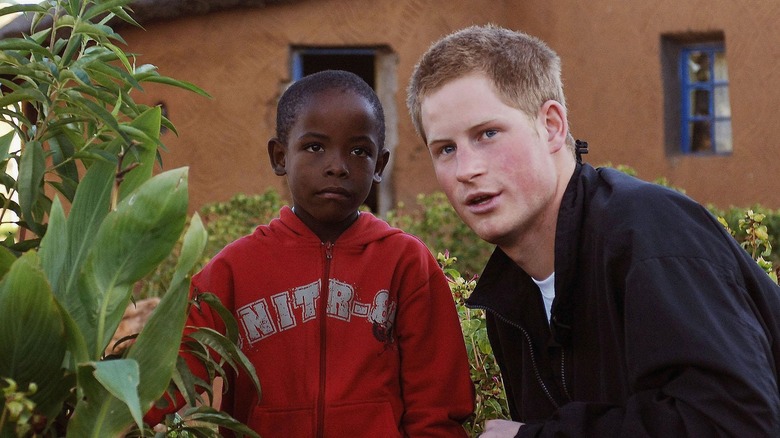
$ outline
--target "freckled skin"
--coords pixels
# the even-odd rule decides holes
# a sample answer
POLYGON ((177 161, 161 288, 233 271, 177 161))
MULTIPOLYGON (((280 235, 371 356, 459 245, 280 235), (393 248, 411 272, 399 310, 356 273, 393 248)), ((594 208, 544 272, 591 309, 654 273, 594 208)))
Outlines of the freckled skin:
POLYGON ((289 134, 288 144, 284 145, 276 139, 270 139, 268 146, 269 156, 276 175, 286 175, 292 198, 295 213, 323 242, 334 241, 358 216, 358 209, 368 196, 372 184, 381 182, 381 176, 390 154, 379 142, 378 125, 369 102, 354 92, 331 89, 312 95, 302 107, 289 134))

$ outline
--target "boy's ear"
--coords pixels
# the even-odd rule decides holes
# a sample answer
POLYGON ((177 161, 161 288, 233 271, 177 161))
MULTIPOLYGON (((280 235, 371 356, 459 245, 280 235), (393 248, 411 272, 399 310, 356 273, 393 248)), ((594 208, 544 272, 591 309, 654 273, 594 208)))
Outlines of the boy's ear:
POLYGON ((385 168, 388 163, 390 155, 390 151, 383 148, 379 154, 376 164, 373 179, 374 184, 381 183, 382 179, 382 174, 385 168))
POLYGON ((554 100, 549 100, 544 103, 540 109, 540 116, 545 128, 546 135, 546 139, 550 148, 551 153, 557 152, 561 147, 565 147, 568 130, 568 122, 565 108, 558 102, 554 100))
POLYGON ((286 146, 280 142, 278 138, 274 137, 268 141, 268 152, 271 166, 275 174, 279 176, 283 176, 286 175, 286 146))

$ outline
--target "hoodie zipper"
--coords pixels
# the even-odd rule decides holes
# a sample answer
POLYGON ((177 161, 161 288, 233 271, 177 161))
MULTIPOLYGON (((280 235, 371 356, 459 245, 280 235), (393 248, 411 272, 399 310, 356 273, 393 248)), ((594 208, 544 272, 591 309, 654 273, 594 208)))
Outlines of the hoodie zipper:
POLYGON ((329 282, 331 261, 333 257, 333 248, 334 244, 330 242, 322 243, 324 252, 324 268, 321 281, 321 286, 320 301, 318 304, 318 313, 320 333, 320 352, 319 365, 320 369, 319 378, 319 387, 317 405, 317 424, 316 437, 324 437, 326 374, 326 346, 327 342, 326 329, 327 316, 326 318, 327 304, 329 296, 329 282))
MULTIPOLYGON (((561 407, 552 395, 541 376, 535 356, 534 350, 530 335, 528 333, 523 327, 506 318, 500 314, 487 307, 481 306, 470 306, 470 307, 479 309, 490 312, 506 323, 518 329, 522 332, 529 347, 529 351, 533 370, 537 381, 540 385, 544 393, 548 399, 557 410, 561 407)), ((566 382, 564 370, 565 366, 565 357, 563 348, 561 348, 561 375, 563 390, 567 397, 571 400, 568 390, 566 382)))

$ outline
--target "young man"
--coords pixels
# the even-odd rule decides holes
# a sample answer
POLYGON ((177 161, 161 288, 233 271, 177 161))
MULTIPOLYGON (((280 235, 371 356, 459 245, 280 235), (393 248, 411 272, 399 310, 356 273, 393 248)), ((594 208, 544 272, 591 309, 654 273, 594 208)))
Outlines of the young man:
MULTIPOLYGON (((385 128, 382 106, 373 90, 359 76, 343 71, 327 71, 309 75, 290 85, 278 103, 276 136, 267 142, 271 166, 277 175, 286 177, 292 199, 292 208, 284 207, 276 219, 227 246, 192 279, 193 294, 213 292, 238 320, 241 350, 254 365, 263 391, 259 401, 247 376, 239 374, 223 398, 223 409, 264 437, 466 437, 462 424, 473 411, 474 391, 457 314, 447 280, 428 248, 418 239, 359 209, 373 185, 379 183, 390 153, 384 148, 385 128)), ((188 325, 223 329, 219 316, 205 305, 190 310, 188 325)), ((159 413, 146 416, 150 422, 159 421, 159 413)))
POLYGON ((503 375, 513 421, 489 420, 483 437, 599 437, 620 436, 641 437, 780 436, 780 399, 777 376, 780 359, 780 290, 707 210, 680 193, 638 180, 611 169, 595 169, 579 160, 587 145, 574 141, 569 133, 558 56, 538 38, 494 26, 474 26, 445 37, 427 50, 414 70, 408 90, 408 105, 414 124, 429 149, 438 180, 458 214, 482 239, 498 245, 468 302, 473 307, 486 309, 489 337, 503 375))

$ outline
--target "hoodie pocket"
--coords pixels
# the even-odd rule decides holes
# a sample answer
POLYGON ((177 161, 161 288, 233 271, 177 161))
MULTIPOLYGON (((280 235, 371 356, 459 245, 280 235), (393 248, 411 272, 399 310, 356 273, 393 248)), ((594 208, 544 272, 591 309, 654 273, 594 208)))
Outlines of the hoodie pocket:
POLYGON ((314 410, 310 408, 288 409, 272 409, 255 407, 246 425, 258 433, 264 438, 307 438, 316 436, 316 428, 314 410))
POLYGON ((332 405, 326 410, 325 421, 326 437, 332 438, 341 437, 350 437, 395 438, 403 436, 399 431, 399 424, 393 412, 392 406, 389 401, 382 400, 378 401, 356 402, 332 405))

